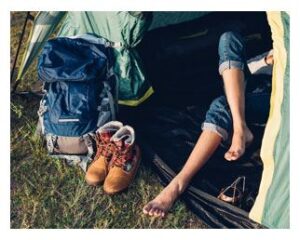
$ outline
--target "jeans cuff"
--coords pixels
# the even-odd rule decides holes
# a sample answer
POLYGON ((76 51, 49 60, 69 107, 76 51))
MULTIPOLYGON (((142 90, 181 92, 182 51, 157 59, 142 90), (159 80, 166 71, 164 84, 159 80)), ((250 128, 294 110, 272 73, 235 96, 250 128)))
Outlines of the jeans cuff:
POLYGON ((222 75, 223 71, 227 69, 236 68, 241 69, 243 72, 244 68, 244 63, 239 61, 229 60, 227 60, 223 62, 219 65, 219 74, 222 75))
POLYGON ((223 141, 226 141, 228 137, 228 133, 225 129, 218 126, 212 123, 204 122, 202 125, 202 131, 204 130, 208 130, 214 132, 220 136, 221 138, 222 136, 223 141))

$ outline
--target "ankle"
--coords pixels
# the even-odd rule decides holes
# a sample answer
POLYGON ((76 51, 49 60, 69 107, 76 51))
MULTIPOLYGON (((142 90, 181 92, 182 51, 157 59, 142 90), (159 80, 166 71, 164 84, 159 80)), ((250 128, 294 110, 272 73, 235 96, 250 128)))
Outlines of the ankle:
POLYGON ((246 123, 244 122, 245 123, 235 124, 233 127, 233 133, 236 134, 242 134, 246 131, 247 127, 246 123))
POLYGON ((172 181, 172 183, 173 187, 177 190, 176 191, 179 195, 183 193, 185 190, 187 186, 189 181, 185 178, 180 176, 181 175, 177 175, 172 181))

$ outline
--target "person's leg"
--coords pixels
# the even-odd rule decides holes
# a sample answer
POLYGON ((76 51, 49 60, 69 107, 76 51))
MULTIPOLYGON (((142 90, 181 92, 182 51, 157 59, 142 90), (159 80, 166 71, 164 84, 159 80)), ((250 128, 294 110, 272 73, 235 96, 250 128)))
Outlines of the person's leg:
POLYGON ((245 118, 245 100, 244 83, 244 79, 243 72, 238 69, 227 69, 222 74, 224 82, 226 96, 231 110, 233 121, 233 133, 231 146, 224 156, 228 160, 236 160, 240 158, 245 152, 246 144, 251 143, 253 139, 253 136, 246 123, 245 118))
POLYGON ((213 101, 206 115, 206 119, 202 126, 203 131, 187 161, 182 169, 178 174, 160 194, 153 200, 148 203, 143 209, 143 213, 152 216, 159 216, 163 217, 171 207, 174 202, 185 189, 194 175, 199 171, 215 151, 220 144, 222 140, 226 140, 228 135, 227 129, 229 129, 232 122, 226 98, 223 96, 213 101))
POLYGON ((245 92, 244 67, 245 63, 244 52, 244 44, 241 36, 236 33, 230 32, 226 32, 221 36, 219 44, 219 57, 220 55, 219 72, 223 78, 226 97, 231 111, 233 122, 233 134, 232 141, 231 145, 229 149, 225 154, 225 159, 230 160, 236 160, 242 156, 245 150, 246 144, 251 142, 253 140, 253 136, 251 132, 247 126, 245 119, 245 92))
POLYGON ((182 169, 170 183, 163 190, 156 198, 148 203, 143 209, 143 213, 152 216, 159 216, 164 217, 168 210, 170 209, 174 202, 185 189, 189 183, 191 179, 199 170, 206 162, 211 156, 219 145, 222 139, 218 134, 209 130, 204 130, 200 136, 195 146, 186 163, 182 169))
MULTIPOLYGON (((143 210, 144 214, 147 214, 151 216, 165 216, 169 209, 170 209, 174 202, 185 189, 194 175, 201 169, 215 151, 222 141, 227 141, 233 130, 233 121, 229 105, 225 96, 221 96, 213 101, 206 115, 205 121, 202 126, 203 131, 198 140, 186 163, 182 169, 178 174, 160 194, 153 200, 146 204, 143 210)), ((248 123, 261 125, 265 124, 268 118, 269 112, 270 93, 264 92, 260 93, 251 93, 246 95, 246 119, 248 123)))

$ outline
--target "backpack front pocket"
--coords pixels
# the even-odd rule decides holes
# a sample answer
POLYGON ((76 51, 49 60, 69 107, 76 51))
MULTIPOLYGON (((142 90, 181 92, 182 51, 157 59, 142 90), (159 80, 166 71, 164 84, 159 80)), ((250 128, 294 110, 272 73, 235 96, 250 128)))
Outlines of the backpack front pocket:
POLYGON ((96 89, 92 85, 81 82, 58 82, 49 84, 49 92, 52 93, 47 95, 47 99, 49 107, 50 119, 53 123, 66 123, 76 122, 85 123, 91 120, 96 117, 97 113, 97 107, 96 103, 97 99, 96 89))

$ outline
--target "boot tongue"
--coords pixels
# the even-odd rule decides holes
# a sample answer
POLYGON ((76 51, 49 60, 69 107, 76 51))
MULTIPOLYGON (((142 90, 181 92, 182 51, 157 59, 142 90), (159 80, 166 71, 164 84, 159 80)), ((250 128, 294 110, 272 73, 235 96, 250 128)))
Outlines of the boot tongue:
POLYGON ((119 148, 117 149, 124 150, 127 148, 128 148, 129 144, 126 143, 126 139, 129 137, 124 137, 120 139, 116 141, 115 140, 115 145, 119 148))
POLYGON ((100 137, 101 141, 106 142, 104 143, 109 143, 112 136, 114 132, 113 131, 105 130, 100 133, 100 137))
POLYGON ((122 166, 123 170, 127 171, 128 172, 130 171, 132 167, 131 158, 131 147, 129 147, 133 144, 127 143, 129 142, 125 140, 128 140, 129 136, 126 136, 122 138, 115 141, 114 142, 117 147, 122 153, 121 153, 123 156, 121 162, 123 163, 122 166))

